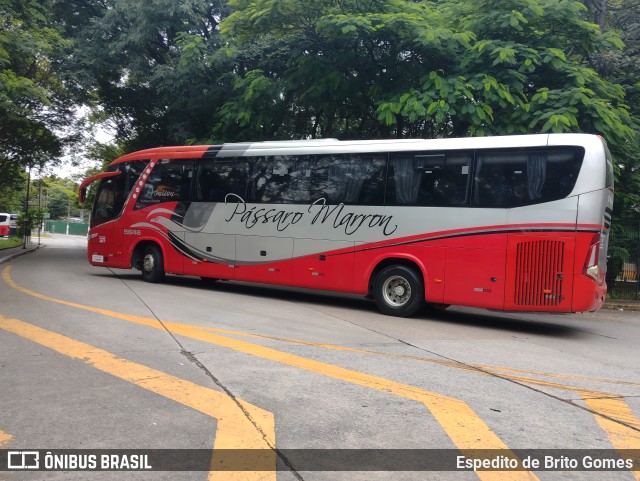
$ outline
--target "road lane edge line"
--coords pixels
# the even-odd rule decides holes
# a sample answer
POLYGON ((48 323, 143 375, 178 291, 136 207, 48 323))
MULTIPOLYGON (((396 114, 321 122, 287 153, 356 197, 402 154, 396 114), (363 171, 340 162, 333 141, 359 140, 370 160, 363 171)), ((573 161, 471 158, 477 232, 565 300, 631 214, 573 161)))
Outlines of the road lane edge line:
MULTIPOLYGON (((249 421, 236 404, 228 395, 157 370, 125 359, 91 345, 16 319, 11 319, 0 314, 0 328, 50 349, 65 356, 78 360, 101 371, 200 412, 217 420, 214 449, 251 449, 260 449, 259 456, 269 456, 268 465, 273 466, 273 471, 263 472, 236 472, 214 471, 210 472, 210 479, 221 480, 252 479, 263 481, 267 479, 275 480, 276 459, 275 446, 275 424, 273 414, 247 402, 239 400, 246 411, 250 413, 253 422, 249 421), (256 429, 255 422, 261 429, 256 429)), ((212 459, 212 463, 225 460, 212 459)))
MULTIPOLYGON (((455 445, 459 449, 471 459, 479 456, 471 450, 505 450, 510 458, 519 459, 515 454, 484 422, 464 401, 397 382, 326 363, 305 358, 241 340, 202 331, 191 326, 165 321, 160 324, 157 320, 84 305, 51 297, 32 291, 17 284, 10 277, 11 266, 6 266, 1 273, 4 281, 14 288, 25 294, 44 300, 98 313, 106 316, 140 324, 158 329, 167 329, 174 333, 205 342, 222 346, 240 352, 305 370, 336 379, 370 388, 420 402, 428 409, 455 445)), ((475 472, 482 481, 497 481, 538 480, 537 476, 531 471, 511 471, 506 473, 498 471, 479 471, 475 472)))

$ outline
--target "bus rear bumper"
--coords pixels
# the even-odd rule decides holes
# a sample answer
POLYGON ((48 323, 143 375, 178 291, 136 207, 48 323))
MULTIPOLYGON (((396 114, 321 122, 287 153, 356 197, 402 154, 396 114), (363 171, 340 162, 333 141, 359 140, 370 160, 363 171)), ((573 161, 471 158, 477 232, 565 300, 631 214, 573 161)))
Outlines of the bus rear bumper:
POLYGON ((574 280, 572 312, 594 312, 600 309, 603 305, 606 298, 607 288, 605 283, 599 285, 591 278, 584 275, 579 275, 574 280))

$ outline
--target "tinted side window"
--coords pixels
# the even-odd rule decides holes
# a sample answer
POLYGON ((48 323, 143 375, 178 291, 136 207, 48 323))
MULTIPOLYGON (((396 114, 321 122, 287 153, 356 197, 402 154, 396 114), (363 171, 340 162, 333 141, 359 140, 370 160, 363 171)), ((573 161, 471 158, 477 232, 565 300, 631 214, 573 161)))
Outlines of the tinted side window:
POLYGON ((332 155, 318 155, 313 169, 311 191, 311 196, 314 201, 322 198, 326 199, 327 204, 340 204, 381 205, 384 201, 386 154, 334 154, 332 155))
MULTIPOLYGON (((198 162, 195 200, 203 202, 224 202, 227 194, 234 194, 245 199, 250 170, 250 162, 246 159, 241 158, 233 159, 223 158, 225 159, 203 160, 198 162)), ((237 198, 229 199, 230 203, 237 201, 237 198)))
POLYGON ((293 156, 271 156, 257 159, 254 165, 251 181, 251 191, 249 196, 250 202, 263 203, 310 203, 310 181, 313 162, 313 156, 309 155, 293 156))
POLYGON ((409 152, 392 154, 390 159, 387 189, 387 205, 445 206, 463 206, 467 204, 467 197, 471 157, 471 153, 455 152, 438 153, 428 152, 422 153, 409 152))
POLYGON ((138 198, 135 208, 138 209, 163 202, 182 202, 191 200, 191 185, 193 177, 193 160, 182 160, 164 159, 158 161, 149 176, 138 198))
POLYGON ((474 183, 473 205, 481 207, 498 207, 507 208, 552 201, 566 197, 574 187, 583 160, 583 150, 576 148, 556 147, 545 150, 487 151, 478 153, 474 183))
MULTIPOLYGON (((572 192, 578 177, 582 164, 584 156, 584 149, 580 148, 562 147, 548 149, 545 180, 543 185, 540 189, 540 196, 535 199, 536 203, 539 198, 543 202, 556 200, 567 197, 572 192)), ((531 172, 529 175, 531 184, 531 172)))

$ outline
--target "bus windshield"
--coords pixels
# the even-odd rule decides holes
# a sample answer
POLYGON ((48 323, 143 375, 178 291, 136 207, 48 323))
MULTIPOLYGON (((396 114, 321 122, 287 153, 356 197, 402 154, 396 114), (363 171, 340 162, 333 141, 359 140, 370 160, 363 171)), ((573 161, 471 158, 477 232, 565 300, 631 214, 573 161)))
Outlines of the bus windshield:
POLYGON ((92 213, 90 226, 94 227, 114 219, 120 215, 127 199, 135 183, 146 166, 146 162, 135 161, 117 165, 112 169, 108 170, 112 172, 122 172, 122 174, 102 179, 99 185, 92 213))

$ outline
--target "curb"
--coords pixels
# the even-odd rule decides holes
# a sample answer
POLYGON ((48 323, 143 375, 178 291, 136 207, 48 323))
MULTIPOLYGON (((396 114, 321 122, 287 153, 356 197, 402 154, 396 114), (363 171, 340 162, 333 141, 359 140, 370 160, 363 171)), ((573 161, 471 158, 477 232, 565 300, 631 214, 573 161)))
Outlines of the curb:
MULTIPOLYGON (((44 246, 42 243, 41 245, 37 245, 33 247, 9 254, 3 257, 0 257, 0 265, 7 262, 19 257, 33 252, 44 246)), ((1 252, 0 250, 0 256, 1 254, 2 250, 1 252)))
POLYGON ((615 302, 605 302, 603 306, 604 309, 616 310, 631 311, 640 311, 640 303, 628 302, 621 301, 615 302))

